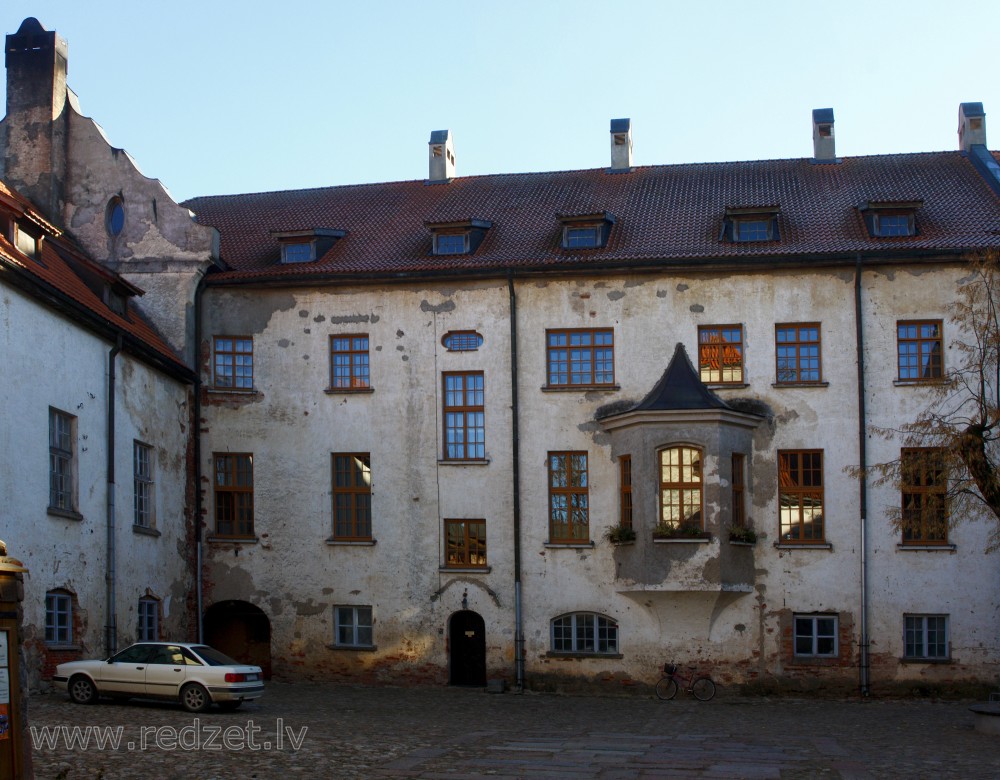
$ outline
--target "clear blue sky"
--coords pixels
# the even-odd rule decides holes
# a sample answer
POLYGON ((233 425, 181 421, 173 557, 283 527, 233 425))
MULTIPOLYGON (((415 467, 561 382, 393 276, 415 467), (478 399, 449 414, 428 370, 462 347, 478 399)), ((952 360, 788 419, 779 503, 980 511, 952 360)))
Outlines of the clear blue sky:
POLYGON ((112 143, 129 151, 145 174, 162 180, 178 201, 193 196, 425 178, 430 131, 450 127, 455 137, 458 176, 607 166, 610 118, 631 117, 637 165, 811 156, 811 109, 834 107, 838 156, 957 149, 957 109, 960 102, 984 102, 990 148, 1000 148, 1000 62, 996 45, 1000 6, 996 0, 833 1, 619 0, 467 0, 278 0, 2 0, 0 22, 8 35, 29 15, 69 40, 69 82, 86 114, 100 123, 112 143))

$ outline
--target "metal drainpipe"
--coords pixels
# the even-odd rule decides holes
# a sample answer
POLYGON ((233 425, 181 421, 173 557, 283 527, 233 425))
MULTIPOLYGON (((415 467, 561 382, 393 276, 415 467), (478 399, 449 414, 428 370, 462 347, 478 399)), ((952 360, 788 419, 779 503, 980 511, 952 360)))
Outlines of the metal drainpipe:
POLYGON ((193 367, 195 374, 193 412, 193 427, 194 491, 195 510, 193 519, 195 534, 195 572, 197 625, 197 642, 203 643, 203 570, 202 495, 201 431, 201 372, 200 359, 201 337, 202 300, 205 278, 204 273, 199 279, 194 295, 194 336, 193 367))
MULTIPOLYGON (((867 476, 862 474, 859 487, 861 568, 860 574, 861 598, 860 667, 859 683, 861 696, 867 697, 870 693, 869 667, 870 663, 869 648, 870 643, 868 621, 869 599, 868 567, 867 490, 867 476)), ((858 367, 858 426, 860 467, 863 473, 867 466, 867 455, 864 344, 861 278, 863 267, 863 258, 859 252, 856 259, 855 280, 855 301, 856 347, 858 367)))
POLYGON ((521 579, 521 538, 519 440, 518 364, 517 359, 517 317, 516 298, 512 273, 508 273, 510 332, 512 438, 512 480, 514 555, 515 619, 515 671, 516 689, 521 692, 524 688, 524 651, 521 579))
POLYGON ((109 657, 117 651, 116 589, 116 550, 115 537, 116 529, 115 518, 116 502, 115 479, 115 432, 116 358, 122 348, 122 337, 119 333, 114 347, 109 351, 107 425, 107 515, 106 526, 107 530, 106 549, 106 614, 105 637, 106 652, 109 657))

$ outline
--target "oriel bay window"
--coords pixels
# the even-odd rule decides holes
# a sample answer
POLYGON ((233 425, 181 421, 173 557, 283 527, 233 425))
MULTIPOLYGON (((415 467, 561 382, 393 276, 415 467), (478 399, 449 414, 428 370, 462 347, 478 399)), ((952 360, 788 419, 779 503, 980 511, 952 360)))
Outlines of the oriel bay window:
POLYGON ((333 539, 337 541, 370 541, 372 537, 371 504, 371 470, 369 453, 333 453, 332 458, 333 482, 333 539))
POLYGON ((253 456, 249 454, 218 454, 214 455, 216 526, 217 536, 243 538, 254 537, 253 468, 253 456))
POLYGON ((486 525, 485 520, 450 520, 445 520, 446 567, 463 568, 481 568, 487 566, 486 547, 486 525))
POLYGON ((484 372, 444 373, 444 460, 485 460, 484 372))
POLYGON ((823 450, 801 450, 797 451, 780 451, 778 455, 779 487, 780 538, 783 543, 824 543, 824 500, 823 477, 823 450))
POLYGON ((681 528, 703 530, 703 457, 700 449, 686 446, 675 446, 660 451, 660 515, 657 531, 674 531, 681 528))
POLYGON ((590 542, 589 518, 588 455, 584 452, 550 452, 548 456, 550 543, 581 544, 590 542))

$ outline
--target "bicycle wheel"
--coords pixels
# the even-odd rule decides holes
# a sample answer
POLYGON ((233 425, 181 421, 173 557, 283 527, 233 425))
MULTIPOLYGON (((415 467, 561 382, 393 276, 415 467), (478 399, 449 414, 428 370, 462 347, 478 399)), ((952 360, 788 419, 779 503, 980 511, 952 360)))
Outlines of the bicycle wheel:
POLYGON ((716 687, 713 681, 707 677, 701 677, 694 680, 691 687, 692 694, 700 701, 707 701, 712 699, 715 695, 716 691, 716 687))
POLYGON ((663 677, 658 682, 655 689, 657 697, 662 700, 668 700, 673 699, 677 692, 678 688, 677 684, 672 677, 663 677))

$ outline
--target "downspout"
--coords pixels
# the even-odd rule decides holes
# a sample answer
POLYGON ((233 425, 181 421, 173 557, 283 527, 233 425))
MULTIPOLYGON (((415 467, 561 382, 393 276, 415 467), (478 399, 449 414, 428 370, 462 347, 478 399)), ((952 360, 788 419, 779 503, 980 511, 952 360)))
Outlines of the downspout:
POLYGON ((193 367, 195 375, 194 384, 193 421, 194 497, 195 508, 193 520, 195 535, 195 572, 197 641, 203 644, 203 565, 202 500, 201 419, 202 412, 201 395, 201 367, 200 363, 202 319, 202 296, 205 278, 203 273, 196 286, 194 296, 194 332, 193 367))
POLYGON ((105 645, 107 656, 113 655, 117 650, 116 589, 116 532, 115 513, 116 509, 115 464, 116 451, 115 447, 116 389, 116 358, 122 348, 122 337, 119 333, 114 347, 109 351, 108 382, 107 428, 107 460, 106 555, 106 610, 105 645))
POLYGON ((514 578, 515 600, 515 685, 518 693, 524 690, 524 647, 521 581, 521 525, 520 500, 519 427, 518 376, 517 345, 517 313, 513 274, 508 272, 510 331, 511 387, 512 438, 512 478, 514 578))
POLYGON ((859 491, 860 519, 860 552, 861 556, 860 579, 861 598, 860 657, 859 682, 861 695, 866 698, 870 693, 870 653, 870 644, 868 620, 869 602, 868 559, 867 496, 867 453, 865 385, 864 343, 861 279, 863 267, 863 259, 860 253, 856 257, 855 280, 855 302, 856 348, 858 368, 858 432, 860 468, 861 473, 859 491))

